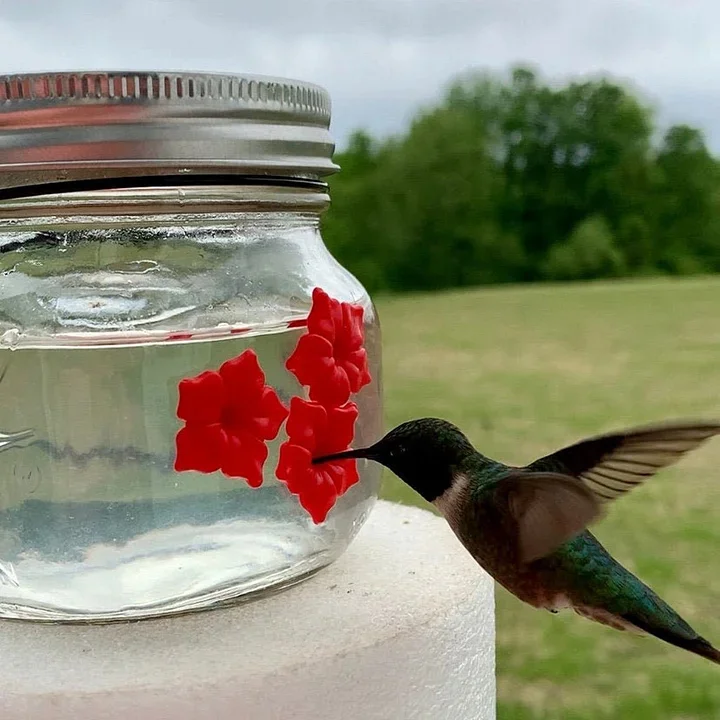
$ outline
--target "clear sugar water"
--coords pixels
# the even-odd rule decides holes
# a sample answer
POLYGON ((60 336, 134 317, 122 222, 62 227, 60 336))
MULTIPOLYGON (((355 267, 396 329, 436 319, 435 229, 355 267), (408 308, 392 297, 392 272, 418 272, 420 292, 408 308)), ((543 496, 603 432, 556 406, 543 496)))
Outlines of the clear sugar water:
MULTIPOLYGON (((283 365, 304 329, 283 328, 185 341, 126 342, 117 334, 110 345, 33 345, 31 339, 5 335, 0 355, 0 616, 44 620, 109 620, 190 611, 299 580, 335 559, 344 549, 369 510, 380 479, 379 467, 360 461, 361 481, 341 497, 325 523, 317 526, 274 474, 284 430, 270 445, 263 487, 253 490, 243 481, 216 473, 174 472, 175 436, 181 425, 176 415, 178 381, 219 365, 253 347, 267 378, 284 403, 303 390, 283 365)), ((355 442, 370 442, 375 428, 363 425, 364 405, 377 403, 375 383, 355 398, 361 408, 355 442)))

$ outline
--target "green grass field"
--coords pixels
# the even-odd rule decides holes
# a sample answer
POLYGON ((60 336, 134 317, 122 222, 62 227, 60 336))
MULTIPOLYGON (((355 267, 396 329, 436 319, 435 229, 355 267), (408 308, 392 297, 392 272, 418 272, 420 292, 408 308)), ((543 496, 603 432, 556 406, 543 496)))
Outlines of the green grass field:
MULTIPOLYGON (((518 465, 590 434, 673 417, 720 417, 720 278, 492 289, 380 299, 378 305, 383 328, 385 389, 388 428, 413 416, 441 416, 460 425, 484 453, 518 465)), ((720 719, 720 667, 651 638, 639 638, 607 629, 568 612, 556 616, 524 606, 500 588, 496 589, 497 611, 498 717, 502 720, 674 719, 720 719)), ((720 645, 720 439, 716 439, 613 505, 607 517, 593 529, 603 543, 623 563, 664 596, 699 632, 720 645)), ((382 494, 387 498, 422 505, 422 501, 387 472, 382 494)))

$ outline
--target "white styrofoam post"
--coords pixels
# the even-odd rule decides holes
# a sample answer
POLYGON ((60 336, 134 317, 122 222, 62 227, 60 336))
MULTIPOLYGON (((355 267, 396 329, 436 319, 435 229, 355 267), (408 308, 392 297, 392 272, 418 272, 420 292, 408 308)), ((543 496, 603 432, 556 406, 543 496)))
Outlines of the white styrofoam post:
POLYGON ((174 618, 101 626, 45 625, 3 621, 0 630, 0 719, 5 720, 414 720, 489 720, 495 717, 494 608, 492 581, 471 559, 442 520, 424 511, 380 501, 346 555, 311 579, 278 594, 229 608, 174 618))

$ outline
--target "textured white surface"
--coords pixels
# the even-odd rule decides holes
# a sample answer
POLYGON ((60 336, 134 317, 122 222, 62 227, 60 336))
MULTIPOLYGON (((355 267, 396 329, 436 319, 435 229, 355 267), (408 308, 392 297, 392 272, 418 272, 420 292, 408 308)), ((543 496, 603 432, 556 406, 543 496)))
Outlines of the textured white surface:
POLYGON ((424 511, 381 502, 344 556, 317 576, 276 595, 230 608, 169 619, 105 626, 54 626, 4 621, 0 627, 0 714, 1 720, 167 720, 483 720, 495 718, 493 583, 469 557, 443 521, 424 511))

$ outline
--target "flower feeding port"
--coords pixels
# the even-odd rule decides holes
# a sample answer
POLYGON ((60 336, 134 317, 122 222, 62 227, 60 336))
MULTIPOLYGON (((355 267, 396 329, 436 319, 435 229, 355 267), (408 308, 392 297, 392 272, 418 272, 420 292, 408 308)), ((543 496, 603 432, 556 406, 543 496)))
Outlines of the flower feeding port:
POLYGON ((263 467, 268 455, 266 442, 275 438, 288 413, 273 389, 265 384, 265 377, 253 350, 246 350, 239 356, 224 363, 217 371, 204 371, 194 378, 183 379, 180 383, 177 415, 185 424, 176 437, 177 454, 174 465, 176 471, 193 470, 205 473, 211 473, 221 470, 227 477, 244 478, 251 487, 261 487, 263 467))

